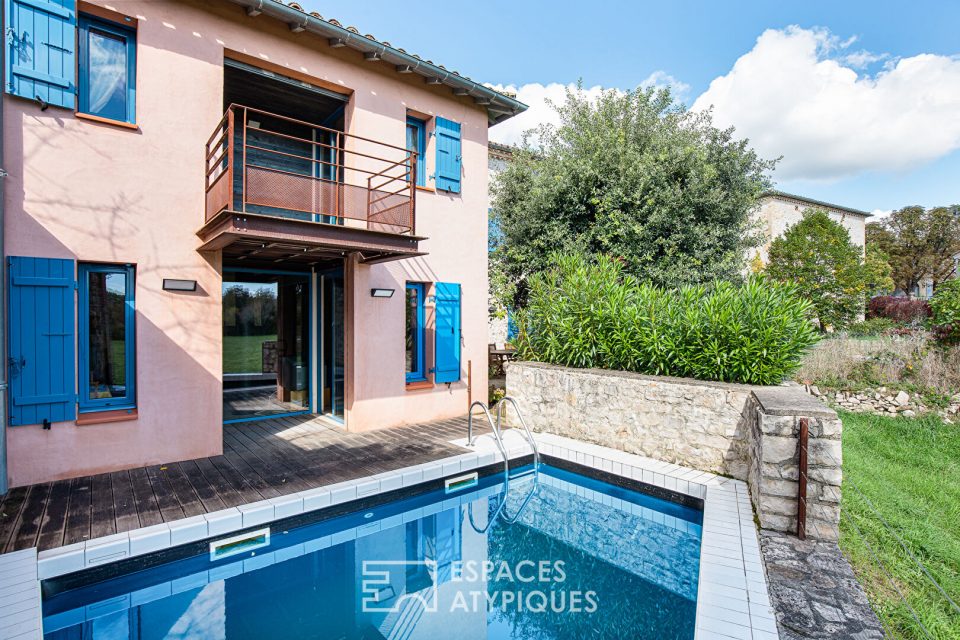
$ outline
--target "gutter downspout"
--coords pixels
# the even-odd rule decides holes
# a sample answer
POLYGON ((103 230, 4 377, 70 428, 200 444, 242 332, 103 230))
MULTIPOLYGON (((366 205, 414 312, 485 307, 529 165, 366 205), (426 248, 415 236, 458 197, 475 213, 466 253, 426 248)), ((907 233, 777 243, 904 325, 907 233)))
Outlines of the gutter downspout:
MULTIPOLYGON (((3 148, 4 144, 3 125, 4 127, 5 92, 1 92, 0 97, 0 497, 8 492, 8 473, 6 437, 8 418, 8 379, 6 326, 7 282, 4 225, 5 177, 3 148)), ((4 41, 4 46, 0 48, 0 69, 5 69, 5 61, 7 54, 7 48, 4 41)), ((5 16, 3 33, 6 33, 5 16)))

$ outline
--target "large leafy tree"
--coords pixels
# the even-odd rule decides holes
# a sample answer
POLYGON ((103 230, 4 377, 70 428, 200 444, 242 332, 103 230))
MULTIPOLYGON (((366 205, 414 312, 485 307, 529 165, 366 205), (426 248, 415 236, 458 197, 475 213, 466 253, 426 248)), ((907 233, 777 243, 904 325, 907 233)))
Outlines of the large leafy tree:
POLYGON ((611 255, 622 262, 625 272, 653 284, 668 287, 739 278, 743 273, 748 249, 762 241, 750 218, 761 193, 771 185, 768 176, 775 163, 760 159, 744 140, 733 140, 733 129, 721 130, 713 127, 710 113, 693 113, 674 100, 668 90, 645 89, 628 92, 608 91, 592 102, 580 90, 568 92, 565 103, 557 107, 561 123, 529 132, 511 164, 495 179, 493 212, 499 232, 492 256, 493 280, 499 282, 501 303, 523 303, 527 277, 546 268, 551 253, 559 250, 611 255))
POLYGON ((889 256, 874 245, 868 243, 865 250, 864 269, 864 274, 866 286, 866 292, 868 296, 892 294, 896 286, 892 276, 889 256))
POLYGON ((863 310, 868 284, 875 276, 864 267, 861 247, 851 242, 848 232, 842 225, 831 219, 826 210, 808 209, 799 223, 789 227, 784 234, 773 241, 769 250, 766 272, 770 277, 785 282, 795 283, 803 296, 811 302, 822 329, 829 327, 842 328, 854 320, 863 310))
POLYGON ((910 206, 893 212, 884 220, 868 224, 866 229, 868 246, 873 245, 888 256, 895 285, 904 291, 909 292, 927 277, 931 278, 935 287, 955 274, 954 256, 960 252, 960 206, 926 208, 919 206, 910 206))

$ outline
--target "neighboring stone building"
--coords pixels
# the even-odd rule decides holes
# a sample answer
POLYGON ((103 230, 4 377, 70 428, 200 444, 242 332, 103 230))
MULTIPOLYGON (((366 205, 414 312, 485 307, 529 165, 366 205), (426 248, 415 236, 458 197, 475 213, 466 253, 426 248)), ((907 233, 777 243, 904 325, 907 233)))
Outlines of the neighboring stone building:
POLYGON ((491 183, 494 175, 504 170, 507 164, 513 158, 513 147, 506 145, 490 141, 488 144, 488 168, 490 173, 491 183))
POLYGON ((865 246, 865 221, 872 214, 851 208, 779 191, 769 191, 761 196, 759 208, 755 214, 761 223, 766 238, 764 244, 752 255, 751 259, 758 255, 763 264, 767 264, 768 250, 773 240, 783 234, 788 228, 801 220, 804 212, 809 209, 824 209, 829 213, 830 217, 844 226, 850 234, 851 241, 863 247, 865 246))

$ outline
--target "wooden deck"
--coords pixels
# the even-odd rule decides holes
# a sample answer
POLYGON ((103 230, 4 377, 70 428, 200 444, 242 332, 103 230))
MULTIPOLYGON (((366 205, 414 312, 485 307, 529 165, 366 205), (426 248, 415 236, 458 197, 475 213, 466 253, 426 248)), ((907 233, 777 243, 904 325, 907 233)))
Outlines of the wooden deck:
POLYGON ((12 489, 0 500, 0 553, 38 546, 42 550, 188 517, 294 492, 414 465, 464 452, 448 441, 466 436, 466 418, 360 433, 348 433, 310 415, 224 425, 224 453, 220 456, 163 464, 12 489))

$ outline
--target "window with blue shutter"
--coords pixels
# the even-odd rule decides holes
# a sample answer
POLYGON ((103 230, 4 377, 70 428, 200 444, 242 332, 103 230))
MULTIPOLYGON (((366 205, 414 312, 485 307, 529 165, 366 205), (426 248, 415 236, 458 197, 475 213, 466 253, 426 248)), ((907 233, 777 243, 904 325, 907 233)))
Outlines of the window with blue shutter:
POLYGON ((75 45, 76 41, 76 25, 75 0, 5 0, 7 57, 5 92, 32 100, 36 99, 48 104, 69 108, 75 108, 76 89, 74 81, 76 68, 75 45))
POLYGON ((459 284, 443 283, 435 283, 435 356, 434 379, 435 383, 447 383, 459 381, 461 376, 461 288, 459 284))
POLYGON ((8 257, 9 288, 9 357, 10 425, 24 425, 76 419, 75 362, 74 264, 73 260, 25 257, 8 257))
POLYGON ((135 362, 135 274, 133 265, 97 264, 80 264, 79 269, 79 344, 80 351, 79 402, 81 412, 135 408, 135 396, 136 367, 135 362))
POLYGON ((462 154, 461 133, 461 124, 438 116, 435 120, 436 148, 436 166, 435 183, 436 189, 456 193, 461 193, 462 154))
POLYGON ((405 291, 406 295, 405 342, 406 358, 405 367, 407 383, 426 380, 424 363, 425 359, 424 337, 425 333, 424 318, 424 301, 426 286, 422 283, 413 283, 407 282, 405 291))

